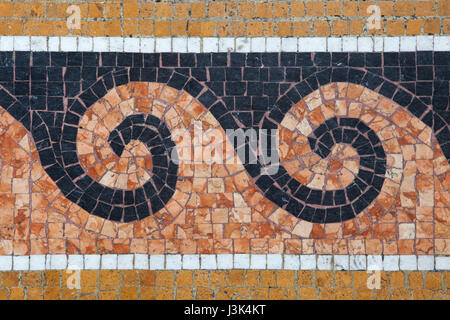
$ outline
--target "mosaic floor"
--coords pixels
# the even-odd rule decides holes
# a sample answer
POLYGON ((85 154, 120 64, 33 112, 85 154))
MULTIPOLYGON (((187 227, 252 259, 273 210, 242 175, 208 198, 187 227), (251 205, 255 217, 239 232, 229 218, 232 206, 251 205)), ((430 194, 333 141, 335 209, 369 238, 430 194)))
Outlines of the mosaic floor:
POLYGON ((449 100, 450 52, 426 51, 371 53, 349 52, 175 53, 57 52, 0 51, 0 151, 1 167, 0 190, 0 254, 4 256, 100 254, 278 254, 327 255, 426 255, 447 257, 450 253, 450 170, 449 100), (259 144, 267 142, 272 163, 258 155, 253 163, 247 160, 257 153, 250 142, 253 133, 259 144), (246 133, 243 141, 228 135, 229 128, 246 133))

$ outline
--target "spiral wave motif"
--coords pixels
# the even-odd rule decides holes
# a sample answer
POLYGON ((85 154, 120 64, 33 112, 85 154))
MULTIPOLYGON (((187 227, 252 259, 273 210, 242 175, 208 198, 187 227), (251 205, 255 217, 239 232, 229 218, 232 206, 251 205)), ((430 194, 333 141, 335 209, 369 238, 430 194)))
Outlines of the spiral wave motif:
MULTIPOLYGON (((312 152, 318 155, 323 159, 327 159, 336 145, 348 144, 356 151, 359 158, 359 169, 350 184, 343 189, 322 191, 306 186, 299 187, 294 194, 295 198, 304 200, 306 206, 302 205, 300 201, 292 200, 288 209, 300 211, 299 217, 304 220, 317 223, 325 223, 343 221, 354 218, 355 214, 360 212, 368 206, 378 195, 383 185, 386 171, 386 155, 375 132, 357 118, 339 117, 334 117, 327 120, 312 132, 307 138, 312 152), (315 209, 313 205, 321 205, 326 208, 315 209)), ((321 176, 317 175, 316 181, 312 182, 312 186, 320 186, 321 176)), ((321 172, 319 165, 315 172, 321 172)), ((346 167, 351 168, 351 164, 346 163, 346 167)), ((339 166, 340 164, 337 160, 334 165, 339 166)))
MULTIPOLYGON (((408 167, 409 150, 420 155, 421 159, 432 159, 434 142, 431 128, 399 104, 377 92, 364 86, 346 82, 333 82, 298 94, 306 84, 302 82, 294 87, 271 108, 260 122, 260 129, 279 129, 281 143, 278 150, 281 162, 277 174, 260 174, 262 165, 242 163, 246 172, 266 198, 283 210, 305 222, 318 224, 343 222, 360 216, 379 216, 384 214, 399 202, 404 206, 410 206, 419 201, 420 206, 431 205, 432 192, 422 188, 418 196, 411 187, 416 181, 402 171, 408 167)), ((166 126, 167 120, 178 122, 179 116, 165 117, 165 107, 156 98, 164 87, 174 91, 169 100, 177 97, 179 91, 166 84, 127 82, 101 94, 83 97, 83 105, 76 101, 65 112, 59 149, 54 152, 55 164, 45 136, 45 126, 33 118, 32 129, 43 166, 67 198, 89 212, 107 219, 123 222, 139 220, 158 211, 170 198, 177 179, 176 167, 169 155, 174 145, 166 126), (158 142, 165 151, 148 144, 152 136, 160 136, 158 142), (145 186, 151 186, 157 194, 145 191, 145 186), (67 174, 61 173, 58 166, 62 166, 67 174)), ((230 113, 224 115, 225 107, 211 92, 207 91, 198 97, 223 129, 242 127, 230 113)), ((197 86, 193 97, 187 93, 191 99, 202 91, 197 86)))
POLYGON ((79 121, 76 141, 79 164, 71 165, 72 158, 66 155, 64 163, 68 170, 76 171, 73 181, 80 195, 79 205, 96 216, 114 221, 129 222, 143 219, 163 208, 174 194, 177 181, 178 162, 171 158, 178 155, 168 127, 161 118, 164 103, 156 101, 155 93, 163 87, 156 83, 137 82, 111 89, 105 95, 86 110, 79 121))
POLYGON ((255 182, 264 193, 266 197, 283 209, 302 220, 314 223, 334 223, 346 221, 354 218, 362 212, 367 212, 380 205, 385 210, 389 210, 397 198, 407 203, 406 193, 399 192, 409 188, 408 183, 403 177, 404 159, 402 147, 406 149, 415 144, 427 150, 431 150, 428 140, 424 146, 424 133, 415 139, 409 129, 415 126, 426 127, 418 119, 410 115, 394 102, 371 90, 359 85, 346 83, 332 83, 321 87, 301 99, 289 109, 283 112, 279 121, 275 121, 268 115, 265 123, 277 122, 280 143, 278 149, 281 166, 275 175, 262 175, 254 178, 255 182))

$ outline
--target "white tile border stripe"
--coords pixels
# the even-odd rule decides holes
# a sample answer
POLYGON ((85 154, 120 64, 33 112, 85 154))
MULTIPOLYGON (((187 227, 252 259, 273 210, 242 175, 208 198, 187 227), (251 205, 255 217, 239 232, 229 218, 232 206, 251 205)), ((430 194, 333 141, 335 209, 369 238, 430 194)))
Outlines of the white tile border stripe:
POLYGON ((144 270, 149 269, 149 256, 145 254, 135 254, 134 257, 134 269, 140 269, 144 270))
POLYGON ((190 52, 194 53, 207 52, 332 52, 348 51, 353 52, 392 52, 421 50, 450 51, 450 36, 429 35, 421 36, 384 37, 380 36, 368 37, 352 37, 348 36, 340 37, 288 37, 248 38, 244 37, 230 38, 207 37, 203 38, 197 37, 134 38, 124 37, 63 37, 51 36, 47 37, 41 36, 0 36, 0 51, 85 51, 108 52, 140 52, 144 53, 161 52, 190 52))
MULTIPOLYGON (((13 268, 13 261, 12 256, 0 256, 0 271, 11 271, 13 268)), ((44 266, 45 268, 45 263, 44 266)))
POLYGON ((0 271, 49 270, 109 270, 113 269, 124 270, 179 270, 183 269, 191 270, 244 269, 265 270, 361 270, 410 271, 414 270, 425 271, 433 271, 450 270, 450 256, 412 255, 308 255, 282 254, 176 254, 158 255, 136 254, 104 254, 70 255, 57 254, 53 255, 7 256, 0 256, 0 271))

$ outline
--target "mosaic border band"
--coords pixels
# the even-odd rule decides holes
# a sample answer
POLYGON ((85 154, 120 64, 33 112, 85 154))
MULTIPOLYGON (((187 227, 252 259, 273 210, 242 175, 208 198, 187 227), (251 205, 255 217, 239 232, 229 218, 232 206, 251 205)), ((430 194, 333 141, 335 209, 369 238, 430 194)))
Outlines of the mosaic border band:
POLYGON ((362 270, 378 270, 391 271, 406 270, 433 271, 450 270, 450 256, 412 255, 301 255, 279 254, 188 254, 158 255, 136 254, 103 254, 71 255, 55 254, 53 255, 6 256, 0 256, 0 271, 51 270, 132 270, 196 270, 245 269, 262 270, 266 269, 279 270, 349 270, 353 271, 362 270))
POLYGON ((241 37, 225 37, 221 38, 215 37, 184 37, 148 38, 114 37, 94 37, 20 36, 0 36, 0 51, 72 51, 87 52, 91 51, 102 52, 140 52, 144 53, 161 52, 189 52, 193 53, 212 52, 318 52, 403 52, 421 50, 450 51, 450 36, 431 36, 371 37, 272 37, 257 37, 253 38, 241 37))
MULTIPOLYGON (((432 36, 404 37, 353 37, 329 38, 162 38, 76 37, 21 37, 0 37, 0 51, 52 51, 138 52, 147 53, 156 52, 301 52, 305 51, 312 52, 355 52, 406 52, 420 50, 450 51, 450 37, 432 36), (309 44, 307 48, 303 47, 305 43, 309 44)), ((374 261, 381 261, 379 265, 385 270, 450 270, 450 257, 410 255, 392 256, 338 255, 263 255, 259 254, 195 255, 144 255, 124 254, 86 255, 56 255, 8 256, 0 257, 0 269, 17 270, 64 269, 76 265, 81 269, 142 269, 150 268, 164 270, 221 268, 230 269, 258 269, 275 268, 293 270, 312 270, 307 268, 322 270, 329 270, 335 268, 343 268, 343 270, 369 270, 374 261), (432 269, 420 269, 425 266, 432 269), (372 260, 368 257, 378 257, 372 260)), ((336 72, 336 80, 341 75, 336 72)))

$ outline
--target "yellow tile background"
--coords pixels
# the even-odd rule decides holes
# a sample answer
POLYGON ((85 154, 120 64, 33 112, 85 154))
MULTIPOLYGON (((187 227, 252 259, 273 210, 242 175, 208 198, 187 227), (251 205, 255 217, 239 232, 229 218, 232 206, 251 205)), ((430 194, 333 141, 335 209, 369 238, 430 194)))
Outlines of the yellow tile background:
POLYGON ((189 271, 185 270, 175 271, 96 270, 80 272, 81 287, 73 290, 67 286, 68 278, 73 275, 72 271, 39 271, 1 272, 0 299, 5 300, 25 299, 29 300, 40 299, 138 299, 142 300, 169 299, 209 300, 213 299, 260 299, 264 300, 307 299, 357 300, 378 299, 414 299, 418 300, 439 299, 449 299, 450 272, 425 272, 411 271, 381 272, 381 289, 367 289, 368 272, 362 271, 302 271, 280 270, 239 270, 205 271, 201 270, 189 271))
POLYGON ((29 0, 27 1, 0 1, 0 35, 30 35, 53 36, 81 35, 90 36, 153 36, 157 37, 178 36, 198 36, 202 37, 217 36, 245 36, 249 37, 270 36, 323 36, 368 35, 376 34, 394 36, 409 35, 450 34, 450 0, 431 1, 427 0, 397 1, 266 1, 212 1, 171 3, 172 1, 159 2, 131 0, 119 1, 98 1, 94 0, 75 2, 29 0), (368 13, 366 8, 376 3, 380 8, 382 19, 382 30, 368 30, 367 25, 368 13), (66 11, 70 5, 77 5, 80 10, 81 26, 76 30, 70 30, 65 23, 70 14, 66 11))

